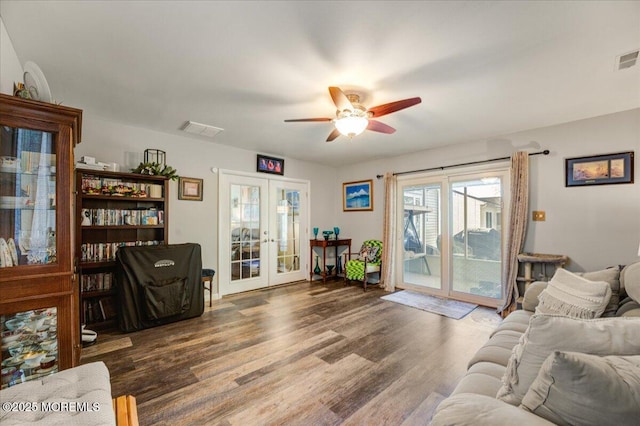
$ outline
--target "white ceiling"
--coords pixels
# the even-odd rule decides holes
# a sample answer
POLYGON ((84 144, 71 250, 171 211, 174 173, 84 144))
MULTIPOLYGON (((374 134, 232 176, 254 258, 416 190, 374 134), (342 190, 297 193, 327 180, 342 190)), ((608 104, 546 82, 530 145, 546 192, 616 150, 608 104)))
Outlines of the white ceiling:
MULTIPOLYGON (((110 121, 182 135, 180 128, 187 119, 224 128, 212 141, 269 154, 336 165, 397 155, 460 142, 480 140, 512 132, 556 124, 640 107, 640 65, 624 71, 615 71, 615 56, 640 48, 640 2, 601 1, 457 1, 445 2, 357 1, 265 2, 179 1, 0 1, 0 13, 22 64, 32 60, 44 71, 55 100, 110 121), (423 103, 379 119, 398 130, 392 135, 366 132, 352 140, 342 137, 329 144, 324 141, 332 129, 331 123, 284 123, 284 118, 333 117, 336 111, 326 88, 333 85, 364 94, 363 103, 369 107, 420 95, 423 103)), ((211 139, 190 135, 207 144, 211 139)))

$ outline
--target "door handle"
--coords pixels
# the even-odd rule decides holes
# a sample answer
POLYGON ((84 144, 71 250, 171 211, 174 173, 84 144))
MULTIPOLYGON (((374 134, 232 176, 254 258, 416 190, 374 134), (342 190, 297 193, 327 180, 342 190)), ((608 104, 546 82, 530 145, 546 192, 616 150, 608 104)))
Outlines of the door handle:
POLYGON ((268 242, 268 239, 265 238, 263 241, 264 243, 268 242))

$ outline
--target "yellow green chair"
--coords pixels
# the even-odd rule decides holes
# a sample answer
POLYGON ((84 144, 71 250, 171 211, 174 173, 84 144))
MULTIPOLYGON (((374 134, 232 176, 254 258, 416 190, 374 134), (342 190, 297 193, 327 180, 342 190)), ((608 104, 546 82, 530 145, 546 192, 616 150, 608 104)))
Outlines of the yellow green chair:
POLYGON ((369 284, 380 285, 381 281, 381 258, 383 246, 382 241, 376 240, 366 240, 363 243, 357 258, 351 259, 351 253, 346 254, 349 258, 345 263, 345 284, 347 285, 352 281, 359 281, 363 282, 365 292, 369 284))

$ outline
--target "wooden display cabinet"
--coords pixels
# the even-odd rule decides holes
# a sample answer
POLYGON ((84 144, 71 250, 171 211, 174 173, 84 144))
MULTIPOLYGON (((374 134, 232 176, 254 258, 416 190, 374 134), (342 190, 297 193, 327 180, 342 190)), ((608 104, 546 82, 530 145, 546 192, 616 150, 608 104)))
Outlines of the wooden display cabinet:
POLYGON ((168 243, 168 179, 164 177, 138 174, 91 170, 77 168, 76 173, 76 233, 75 249, 79 279, 81 323, 92 329, 98 329, 112 326, 117 316, 117 310, 113 285, 115 265, 115 257, 118 247, 125 245, 155 245, 168 243))
POLYGON ((75 282, 72 239, 73 221, 72 193, 73 149, 80 142, 82 110, 0 94, 0 266, 0 327, 3 332, 0 355, 4 372, 11 371, 16 374, 3 374, 3 387, 78 365, 81 346, 78 316, 78 287, 75 282))

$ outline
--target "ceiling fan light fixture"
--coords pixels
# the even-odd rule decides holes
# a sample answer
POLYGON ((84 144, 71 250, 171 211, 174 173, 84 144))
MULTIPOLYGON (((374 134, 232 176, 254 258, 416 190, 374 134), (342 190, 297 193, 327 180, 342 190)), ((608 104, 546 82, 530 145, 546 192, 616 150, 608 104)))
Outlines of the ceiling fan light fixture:
POLYGON ((347 136, 351 138, 360 134, 367 128, 368 124, 368 119, 364 117, 358 116, 348 116, 337 119, 335 122, 335 126, 342 135, 347 136))
POLYGON ((360 95, 353 93, 344 93, 339 87, 331 86, 329 90, 333 102, 337 108, 336 115, 334 119, 324 117, 320 118, 288 119, 284 122, 333 122, 335 128, 329 135, 325 142, 331 142, 341 135, 351 138, 360 134, 365 130, 387 134, 391 134, 395 132, 394 128, 378 121, 378 118, 404 109, 421 103, 421 98, 417 97, 402 100, 376 106, 371 108, 367 108, 360 104, 360 95))

